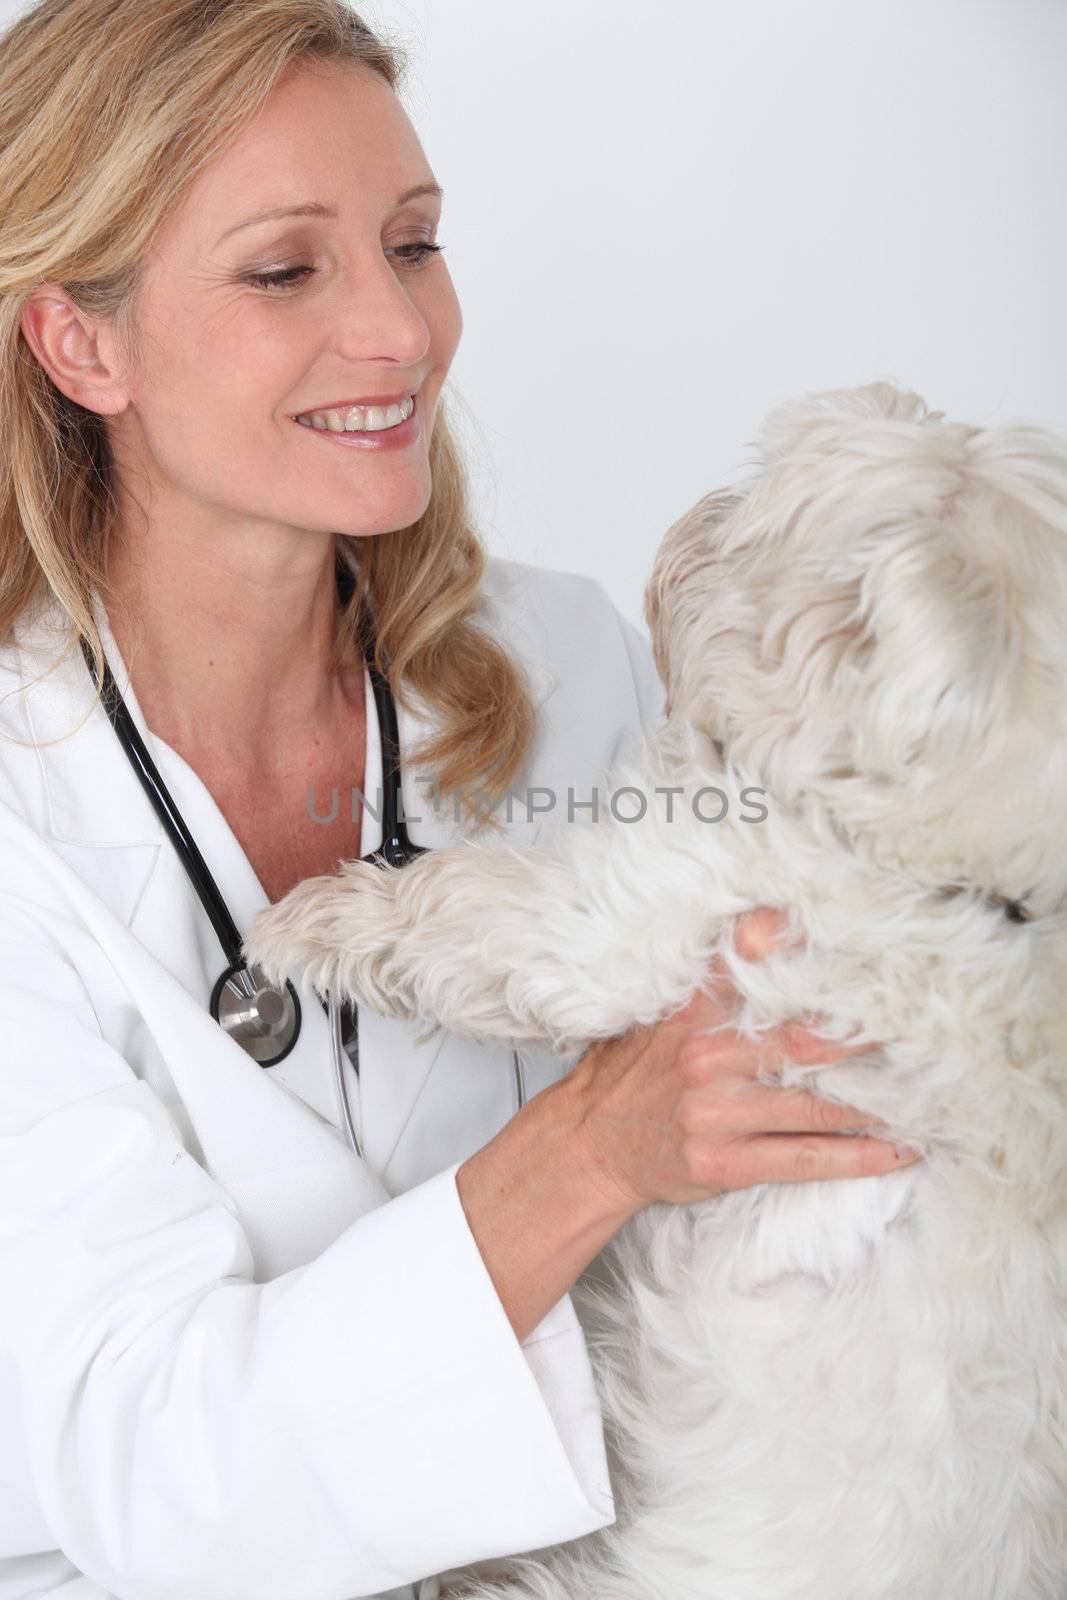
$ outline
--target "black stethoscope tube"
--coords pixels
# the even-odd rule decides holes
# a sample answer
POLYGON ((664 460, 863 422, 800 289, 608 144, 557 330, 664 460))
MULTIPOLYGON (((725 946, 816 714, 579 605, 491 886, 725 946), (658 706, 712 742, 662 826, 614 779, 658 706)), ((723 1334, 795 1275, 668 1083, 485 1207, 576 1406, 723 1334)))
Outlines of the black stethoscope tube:
POLYGON ((195 841, 186 826, 124 702, 108 665, 104 662, 102 683, 96 676, 92 654, 87 641, 82 636, 81 647, 94 682, 100 689, 102 702, 134 771, 173 845, 218 937, 228 964, 232 967, 240 967, 242 939, 218 887, 195 841))
POLYGON ((400 817, 401 781, 401 757, 396 707, 388 681, 373 664, 373 645, 368 652, 367 666, 374 695, 380 736, 383 780, 382 823, 382 841, 376 850, 363 859, 369 862, 385 863, 391 866, 403 866, 430 848, 415 844, 409 839, 405 825, 400 817))

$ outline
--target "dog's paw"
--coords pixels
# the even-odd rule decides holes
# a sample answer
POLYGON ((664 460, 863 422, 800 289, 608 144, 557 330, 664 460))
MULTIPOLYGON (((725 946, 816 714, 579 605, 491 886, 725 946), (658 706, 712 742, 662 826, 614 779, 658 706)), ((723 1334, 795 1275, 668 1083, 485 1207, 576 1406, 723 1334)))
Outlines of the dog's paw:
POLYGON ((311 878, 297 885, 276 904, 264 909, 254 918, 242 948, 246 961, 259 968, 270 982, 280 984, 287 978, 300 978, 321 995, 332 994, 383 1009, 371 972, 375 962, 388 952, 394 897, 393 870, 354 860, 344 865, 337 874, 311 878))
POLYGON ((249 963, 259 968, 270 983, 279 984, 289 977, 305 979, 316 990, 323 992, 330 988, 331 968, 337 953, 337 933, 339 880, 332 876, 320 876, 303 881, 279 901, 256 915, 244 940, 243 953, 249 963))

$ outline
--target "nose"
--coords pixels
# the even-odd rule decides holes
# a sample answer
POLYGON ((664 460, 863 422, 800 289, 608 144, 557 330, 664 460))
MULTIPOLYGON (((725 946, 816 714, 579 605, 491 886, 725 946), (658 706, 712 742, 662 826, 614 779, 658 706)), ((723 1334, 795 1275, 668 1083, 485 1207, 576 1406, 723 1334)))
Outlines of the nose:
POLYGON ((432 340, 431 329, 394 267, 380 252, 367 252, 356 261, 340 307, 336 312, 335 341, 339 354, 352 361, 382 360, 405 365, 414 365, 425 359, 432 340))

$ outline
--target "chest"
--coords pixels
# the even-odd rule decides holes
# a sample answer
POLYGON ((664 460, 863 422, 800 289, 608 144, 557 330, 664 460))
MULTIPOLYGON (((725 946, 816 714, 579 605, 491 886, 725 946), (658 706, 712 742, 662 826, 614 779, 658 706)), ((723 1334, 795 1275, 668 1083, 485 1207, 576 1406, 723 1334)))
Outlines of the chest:
POLYGON ((321 741, 294 758, 283 771, 269 777, 217 774, 207 784, 272 904, 307 878, 334 872, 340 863, 360 856, 366 752, 365 730, 360 726, 356 740, 349 725, 343 738, 325 744, 321 741))

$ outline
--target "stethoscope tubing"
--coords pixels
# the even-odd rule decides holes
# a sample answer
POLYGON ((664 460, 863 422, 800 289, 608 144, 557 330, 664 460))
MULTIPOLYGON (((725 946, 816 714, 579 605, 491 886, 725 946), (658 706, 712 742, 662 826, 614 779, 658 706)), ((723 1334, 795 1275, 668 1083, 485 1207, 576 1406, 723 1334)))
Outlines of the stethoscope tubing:
POLYGON ((126 752, 131 765, 176 852, 211 922, 229 966, 235 968, 242 965, 242 939, 214 878, 159 772, 121 695, 108 665, 104 663, 102 682, 97 678, 92 653, 86 640, 82 636, 81 647, 94 682, 99 689, 104 707, 126 752))
MULTIPOLYGON (((355 1127, 345 1079, 344 1066, 344 1054, 341 1032, 341 1007, 335 997, 331 996, 328 1007, 328 1022, 331 1044, 331 1054, 337 1103, 340 1122, 350 1146, 356 1155, 363 1159, 363 1149, 355 1127)), ((356 1080, 359 1085, 358 1050, 358 1024, 357 1020, 357 1059, 352 1063, 356 1080)))

